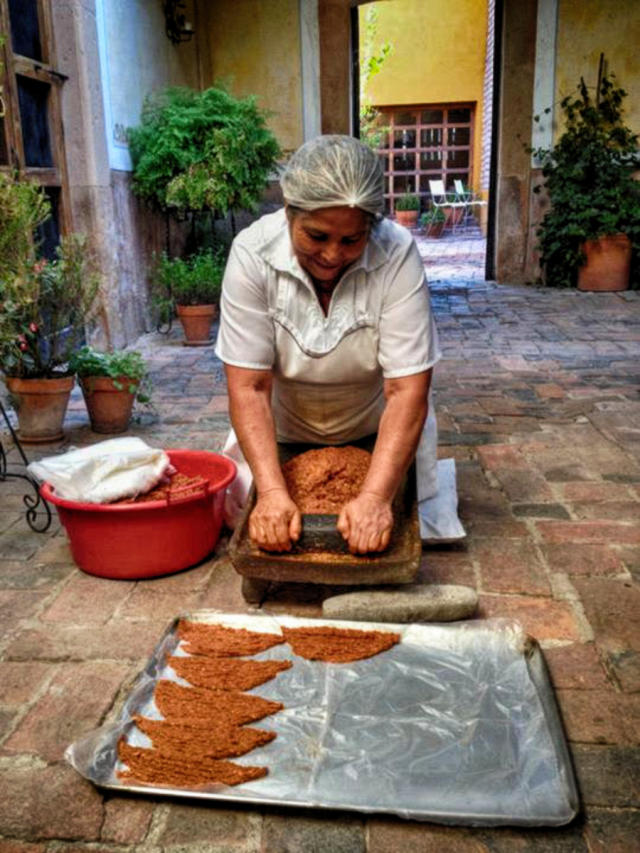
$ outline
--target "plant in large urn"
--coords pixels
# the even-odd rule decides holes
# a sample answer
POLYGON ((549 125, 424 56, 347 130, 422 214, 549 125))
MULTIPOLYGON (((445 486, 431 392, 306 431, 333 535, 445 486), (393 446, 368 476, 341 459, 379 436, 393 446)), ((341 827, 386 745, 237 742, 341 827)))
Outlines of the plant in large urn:
POLYGON ((550 206, 538 228, 539 248, 545 284, 556 287, 575 286, 582 290, 621 290, 640 287, 638 258, 640 247, 640 184, 632 174, 640 165, 638 136, 623 121, 623 101, 627 93, 617 85, 614 75, 606 72, 605 56, 601 56, 595 93, 581 77, 576 94, 565 97, 560 104, 564 119, 564 129, 552 148, 531 150, 541 167, 544 183, 533 190, 539 193, 544 186, 548 194, 550 206))
POLYGON ((152 277, 152 301, 160 323, 168 323, 175 313, 180 321, 185 335, 184 344, 188 346, 209 346, 212 342, 210 336, 211 326, 217 315, 222 282, 227 254, 224 248, 203 249, 186 258, 169 258, 164 252, 155 262, 152 277))
POLYGON ((69 358, 84 336, 85 326, 96 310, 99 279, 92 266, 91 256, 85 235, 71 234, 62 238, 53 259, 40 258, 34 233, 50 214, 47 198, 42 189, 13 175, 0 175, 0 366, 12 405, 18 416, 18 436, 22 442, 52 442, 63 437, 62 427, 74 379, 69 367, 69 358))

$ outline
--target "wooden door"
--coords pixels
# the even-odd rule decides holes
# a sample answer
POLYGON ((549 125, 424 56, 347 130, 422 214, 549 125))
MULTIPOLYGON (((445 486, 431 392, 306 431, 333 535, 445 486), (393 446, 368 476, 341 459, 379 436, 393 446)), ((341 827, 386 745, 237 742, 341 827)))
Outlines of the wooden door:
POLYGON ((0 125, 0 170, 15 170, 24 178, 43 186, 51 203, 52 216, 42 227, 38 235, 43 256, 52 257, 61 234, 69 230, 69 206, 60 105, 60 93, 66 77, 56 69, 52 29, 50 0, 0 0, 0 36, 3 42, 0 51, 2 94, 0 125))

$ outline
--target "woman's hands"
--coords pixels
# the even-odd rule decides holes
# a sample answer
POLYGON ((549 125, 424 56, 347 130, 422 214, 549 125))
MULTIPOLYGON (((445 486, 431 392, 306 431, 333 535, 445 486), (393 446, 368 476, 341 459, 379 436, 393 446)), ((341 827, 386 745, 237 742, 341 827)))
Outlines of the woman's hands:
POLYGON ((292 543, 298 540, 301 532, 301 514, 296 505, 291 499, 285 487, 270 489, 262 494, 258 493, 258 499, 249 519, 249 535, 253 542, 263 549, 269 551, 291 551, 292 543))
MULTIPOLYGON (((388 546, 393 525, 393 516, 390 502, 372 493, 363 492, 344 506, 338 520, 337 528, 347 542, 351 553, 360 554, 381 551, 388 546)), ((293 543, 299 539, 301 531, 301 514, 285 488, 269 490, 259 496, 249 519, 249 535, 253 542, 266 551, 290 551, 293 543)))
POLYGON ((342 510, 338 519, 337 528, 347 542, 351 553, 358 554, 381 551, 388 546, 393 525, 393 515, 390 501, 383 498, 374 493, 362 491, 356 498, 345 505, 342 510))

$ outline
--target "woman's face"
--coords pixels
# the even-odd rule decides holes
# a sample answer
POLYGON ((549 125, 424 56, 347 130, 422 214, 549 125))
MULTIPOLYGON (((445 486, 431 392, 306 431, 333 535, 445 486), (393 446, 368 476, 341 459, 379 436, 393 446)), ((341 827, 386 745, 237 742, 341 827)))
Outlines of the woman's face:
POLYGON ((293 249, 301 266, 320 286, 334 284, 345 269, 362 255, 369 236, 370 222, 368 215, 359 208, 345 206, 318 209, 314 211, 288 211, 290 233, 293 249))

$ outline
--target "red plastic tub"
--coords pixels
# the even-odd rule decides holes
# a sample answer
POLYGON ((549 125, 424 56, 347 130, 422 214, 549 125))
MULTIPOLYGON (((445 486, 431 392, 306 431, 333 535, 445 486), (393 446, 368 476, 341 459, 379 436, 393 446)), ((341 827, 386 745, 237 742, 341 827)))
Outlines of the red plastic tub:
POLYGON ((77 502, 57 497, 49 483, 43 484, 40 491, 43 497, 56 506, 60 520, 67 532, 74 561, 84 571, 90 574, 113 579, 141 579, 172 573, 197 564, 210 554, 218 541, 223 519, 223 502, 226 488, 236 475, 236 464, 227 457, 208 451, 176 449, 166 451, 174 467, 181 473, 203 479, 202 491, 171 499, 128 504, 98 504, 77 502))

